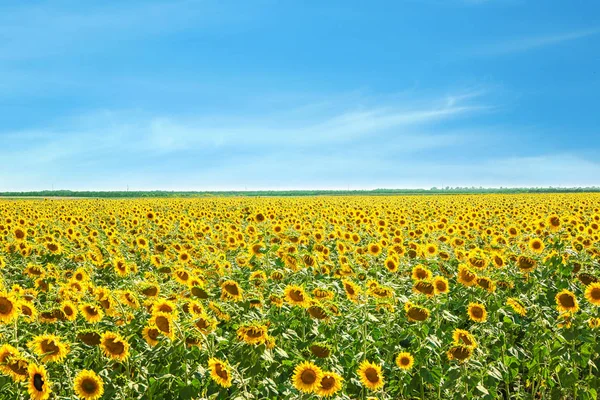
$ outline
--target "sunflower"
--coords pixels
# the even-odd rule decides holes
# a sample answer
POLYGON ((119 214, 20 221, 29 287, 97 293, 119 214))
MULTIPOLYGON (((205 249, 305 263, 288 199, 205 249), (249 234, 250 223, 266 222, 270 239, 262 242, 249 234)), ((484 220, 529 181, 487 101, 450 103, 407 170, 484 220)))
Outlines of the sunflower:
POLYGON ((409 371, 413 366, 414 364, 414 359, 412 355, 410 353, 406 352, 402 352, 397 355, 397 356, 395 360, 397 366, 401 369, 409 371))
POLYGON ((0 347, 0 372, 1 372, 9 376, 16 382, 26 380, 28 363, 22 356, 19 350, 13 346, 8 344, 5 344, 0 347))
POLYGON ((360 286, 350 280, 344 279, 342 281, 344 289, 349 300, 353 302, 357 302, 361 292, 361 290, 360 286))
POLYGON ((88 323, 97 323, 101 321, 104 315, 104 313, 101 308, 93 304, 88 303, 80 305, 79 309, 84 317, 88 323))
POLYGON ((68 300, 66 300, 61 303, 60 309, 65 319, 69 321, 74 321, 77 317, 78 313, 77 308, 74 303, 68 300))
POLYGON ((317 390, 324 372, 317 366, 311 362, 305 361, 295 367, 292 382, 294 387, 298 390, 305 393, 312 393, 317 390))
POLYGON ((596 282, 597 283, 592 283, 588 285, 585 291, 585 296, 586 298, 592 305, 600 307, 600 283, 596 282))
POLYGON ((309 348, 310 352, 315 356, 319 358, 326 358, 330 356, 332 351, 332 350, 331 346, 325 343, 314 343, 309 346, 309 348))
POLYGON ((368 245, 368 252, 373 256, 377 256, 382 253, 382 248, 380 244, 378 243, 373 243, 368 245))
POLYGON ((433 296, 435 292, 435 288, 433 284, 431 282, 423 280, 419 280, 414 283, 413 288, 415 292, 427 295, 428 297, 432 297, 433 296))
POLYGON ((393 273, 397 271, 398 269, 398 263, 396 259, 392 257, 389 257, 385 260, 384 265, 388 270, 389 271, 393 273))
POLYGON ((561 221, 560 219, 557 215, 553 214, 549 215, 546 219, 547 224, 550 230, 554 232, 560 229, 561 221))
POLYGON ((307 310, 308 314, 313 318, 319 320, 327 320, 329 317, 327 310, 320 305, 319 304, 315 304, 307 308, 307 310))
POLYGON ((600 318, 590 318, 588 321, 588 326, 592 329, 600 328, 600 318))
POLYGON ((485 322, 487 319, 487 313, 486 309, 484 305, 479 303, 470 303, 468 307, 468 314, 470 319, 475 322, 485 322))
POLYGON ((28 392, 32 400, 45 400, 49 398, 51 392, 50 383, 48 380, 47 373, 45 367, 41 365, 29 364, 27 371, 29 376, 28 381, 28 392))
POLYGON ((432 274, 430 270, 425 267, 421 265, 416 265, 412 270, 412 279, 415 280, 427 280, 431 278, 432 274))
POLYGON ((104 392, 104 385, 102 380, 94 371, 88 370, 81 370, 76 376, 74 380, 74 391, 79 398, 85 400, 97 400, 101 398, 104 392))
POLYGON ((445 277, 437 276, 433 279, 433 285, 435 289, 435 294, 444 294, 449 292, 449 285, 448 281, 445 277))
POLYGON ((173 318, 176 318, 178 313, 176 304, 172 301, 165 299, 158 299, 152 306, 152 314, 160 313, 160 312, 164 313, 171 314, 173 318))
POLYGON ((530 272, 535 268, 537 264, 536 260, 530 257, 524 256, 522 255, 517 258, 517 263, 516 261, 517 266, 520 270, 520 271, 525 273, 530 272))
POLYGON ((262 344, 266 342, 268 338, 268 329, 266 325, 260 324, 247 324, 249 325, 244 325, 238 328, 237 333, 238 339, 246 343, 254 345, 258 345, 262 344))
POLYGON ((367 388, 374 391, 379 389, 384 386, 384 379, 381 366, 371 362, 364 360, 360 365, 357 371, 359 377, 362 384, 367 388))
POLYGON ((471 333, 466 330, 460 329, 455 329, 453 332, 453 343, 456 345, 463 345, 474 348, 477 347, 477 343, 474 337, 471 333))
POLYGON ((159 343, 158 338, 159 337, 161 333, 156 327, 152 326, 146 326, 142 331, 142 335, 144 339, 148 344, 149 345, 153 347, 157 345, 159 343))
POLYGON ((543 252, 544 248, 545 247, 543 241, 538 238, 534 238, 529 241, 528 246, 530 250, 538 254, 543 252))
POLYGON ((472 356, 473 348, 462 344, 458 344, 460 345, 455 345, 450 348, 447 353, 448 360, 457 360, 463 362, 467 360, 472 356))
POLYGON ((162 312, 158 312, 153 314, 149 321, 149 325, 157 328, 161 333, 169 338, 174 341, 175 335, 173 324, 174 324, 172 315, 167 313, 162 312))
POLYGON ((21 301, 20 305, 21 313, 24 316, 28 322, 32 322, 36 320, 37 316, 37 310, 34 305, 34 304, 28 301, 21 301))
POLYGON ((221 286, 222 291, 221 296, 221 300, 243 301, 243 290, 239 287, 238 283, 232 280, 228 280, 223 282, 221 286))
POLYGON ((215 330, 217 325, 217 321, 213 318, 205 314, 201 314, 193 323, 194 327, 204 334, 208 334, 215 330))
POLYGON ((231 387, 232 381, 230 370, 227 364, 223 361, 216 358, 209 358, 208 364, 210 371, 211 378, 219 385, 225 388, 231 387))
POLYGON ((4 292, 0 292, 0 323, 10 324, 14 319, 18 317, 20 308, 18 300, 13 296, 15 295, 11 294, 4 292))
POLYGON ((285 299, 289 304, 298 306, 303 307, 308 307, 310 304, 309 298, 302 287, 295 285, 289 285, 285 287, 284 292, 285 299))
POLYGON ((50 334, 43 334, 35 337, 28 343, 28 347, 32 349, 35 354, 41 357, 41 361, 45 363, 50 362, 60 362, 64 360, 69 351, 69 346, 62 341, 60 337, 50 334))
POLYGON ((340 391, 342 388, 343 378, 338 374, 334 372, 326 371, 322 373, 318 386, 316 390, 316 394, 321 397, 329 397, 340 391))
POLYGON ((465 265, 461 264, 458 268, 458 282, 464 285, 465 286, 470 286, 474 285, 477 277, 478 276, 465 265))
POLYGON ((574 293, 568 290, 564 289, 558 293, 555 297, 556 302, 558 311, 562 313, 576 313, 579 309, 578 303, 574 293))
POLYGON ((101 335, 100 347, 105 355, 110 358, 118 361, 122 361, 126 359, 129 355, 129 343, 118 334, 113 332, 107 331, 101 335))
POLYGON ((426 308, 409 304, 406 308, 406 313, 409 321, 420 321, 418 322, 424 321, 428 319, 430 314, 429 310, 426 308))
POLYGON ((476 284, 481 288, 489 292, 495 292, 496 288, 496 285, 494 281, 489 278, 485 277, 478 277, 476 280, 476 284))
POLYGON ((506 304, 512 308, 514 312, 522 316, 526 316, 527 312, 527 309, 523 306, 521 302, 515 298, 508 298, 506 302, 506 304))

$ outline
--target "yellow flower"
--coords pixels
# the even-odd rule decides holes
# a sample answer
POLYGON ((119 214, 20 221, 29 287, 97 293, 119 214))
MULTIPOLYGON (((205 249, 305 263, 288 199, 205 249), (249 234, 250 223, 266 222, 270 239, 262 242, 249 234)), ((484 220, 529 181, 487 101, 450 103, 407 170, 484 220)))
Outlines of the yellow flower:
POLYGON ((85 400, 97 400, 101 398, 104 392, 104 385, 102 380, 94 371, 88 370, 81 370, 76 376, 74 380, 74 391, 79 398, 85 400))
POLYGON ((285 299, 289 304, 294 305, 301 307, 308 307, 310 304, 309 298, 302 287, 295 285, 288 285, 284 290, 285 299))
POLYGON ((11 294, 4 292, 0 292, 0 323, 10 324, 14 319, 18 317, 20 308, 18 300, 11 294))
POLYGON ((316 394, 321 397, 328 397, 332 396, 338 392, 342 389, 343 378, 338 374, 334 372, 326 371, 323 372, 316 390, 316 394))
POLYGON ((414 363, 414 359, 412 355, 410 353, 406 352, 402 352, 397 355, 397 356, 395 360, 397 366, 401 369, 405 370, 409 370, 413 367, 414 363))
POLYGON ((477 343, 473 335, 469 332, 465 330, 461 329, 455 329, 453 332, 453 341, 455 345, 463 345, 474 348, 477 347, 477 343))
POLYGON ((592 283, 588 285, 585 291, 585 296, 586 298, 592 305, 600 307, 600 282, 595 282, 597 283, 592 283))
POLYGON ((210 371, 211 378, 219 385, 225 388, 231 387, 232 381, 230 370, 227 364, 223 361, 216 358, 209 358, 208 364, 210 371))
POLYGON ((378 390, 384 386, 384 379, 381 366, 371 362, 364 360, 360 365, 357 372, 361 382, 365 387, 371 390, 378 390))
POLYGON ((118 361, 122 361, 126 359, 129 355, 129 343, 118 334, 113 332, 107 331, 101 335, 100 342, 100 347, 105 355, 110 358, 118 361))
POLYGON ((484 305, 479 303, 470 303, 468 307, 468 314, 470 319, 475 322, 485 322, 487 319, 487 313, 486 309, 484 305))
POLYGON ((311 362, 305 361, 295 367, 292 382, 294 387, 298 390, 305 393, 314 393, 318 388, 323 375, 323 371, 317 366, 311 362))
POLYGON ((51 391, 51 383, 48 381, 47 372, 44 366, 39 366, 35 364, 29 364, 28 369, 28 392, 32 400, 45 400, 49 398, 51 391))
POLYGON ((35 337, 27 345, 33 350, 35 354, 41 357, 41 361, 45 363, 50 362, 62 362, 70 350, 68 344, 63 343, 60 337, 50 334, 43 334, 35 337))
POLYGON ((576 313, 579 309, 578 303, 574 293, 566 289, 564 289, 558 293, 555 297, 556 302, 558 311, 562 313, 576 313))

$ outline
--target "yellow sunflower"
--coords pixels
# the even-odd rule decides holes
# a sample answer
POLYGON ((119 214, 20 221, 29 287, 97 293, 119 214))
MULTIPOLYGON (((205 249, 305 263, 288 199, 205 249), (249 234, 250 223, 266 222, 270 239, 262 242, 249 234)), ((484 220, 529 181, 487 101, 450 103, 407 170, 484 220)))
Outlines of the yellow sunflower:
POLYGON ((4 292, 0 292, 0 323, 10 324, 14 319, 18 317, 20 308, 19 303, 12 293, 11 294, 4 292))
POLYGON ((162 312, 158 312, 153 314, 149 321, 149 325, 157 328, 161 333, 169 338, 169 339, 174 340, 175 336, 174 328, 173 324, 174 324, 172 315, 167 313, 162 312))
POLYGON ((371 362, 364 360, 360 365, 357 372, 361 382, 366 388, 376 391, 384 386, 384 379, 381 366, 371 362))
POLYGON ((50 334, 44 334, 34 337, 28 344, 35 354, 41 357, 41 361, 45 363, 50 362, 61 362, 67 355, 69 351, 69 345, 63 342, 60 337, 50 334))
POLYGON ((146 326, 142 331, 142 335, 144 339, 148 344, 149 345, 153 347, 157 345, 159 343, 158 338, 159 337, 161 333, 156 327, 152 326, 146 326))
POLYGON ((306 293, 302 287, 295 285, 289 285, 285 287, 284 292, 285 299, 289 304, 294 305, 301 307, 307 307, 310 305, 310 301, 309 297, 306 293))
POLYGON ((101 335, 100 346, 103 352, 106 356, 110 358, 118 361, 122 361, 126 359, 129 355, 129 343, 117 333, 107 331, 101 335))
POLYGON ((545 247, 543 241, 538 238, 534 238, 529 241, 528 246, 530 250, 536 253, 542 253, 545 247))
POLYGON ((305 361, 295 367, 292 382, 294 387, 298 390, 305 393, 314 393, 318 388, 323 375, 323 371, 317 366, 311 362, 305 361))
POLYGON ((47 372, 44 366, 40 365, 33 364, 29 364, 27 371, 28 371, 28 392, 32 400, 45 400, 49 398, 51 391, 51 383, 48 381, 47 372))
POLYGON ((558 311, 562 313, 576 313, 579 309, 578 303, 574 293, 566 289, 564 289, 558 293, 555 297, 556 302, 558 311))
POLYGON ((463 345, 474 348, 477 347, 477 343, 474 337, 471 333, 466 330, 460 329, 455 329, 453 332, 453 343, 456 345, 463 345))
POLYGON ((79 398, 83 400, 97 400, 101 398, 104 392, 104 385, 102 380, 94 371, 88 370, 81 370, 76 376, 74 380, 74 391, 79 398))
POLYGON ((238 283, 232 280, 226 280, 221 286, 222 291, 221 296, 221 300, 242 301, 243 299, 243 292, 238 283))
POLYGON ((209 358, 208 364, 210 371, 211 378, 219 385, 225 388, 231 387, 232 382, 231 373, 228 365, 223 361, 216 358, 209 358))
POLYGON ((332 396, 338 392, 342 389, 343 378, 338 374, 334 372, 324 371, 322 375, 318 386, 316 390, 316 394, 321 397, 328 397, 332 396))
POLYGON ((463 362, 467 360, 472 356, 473 348, 462 344, 458 344, 460 345, 455 345, 450 348, 447 353, 448 360, 457 360, 463 362))
POLYGON ((487 319, 487 313, 486 309, 484 305, 479 303, 470 303, 468 307, 468 314, 470 319, 475 322, 485 322, 487 319))
POLYGON ((396 364, 400 369, 409 371, 413 366, 414 364, 414 358, 410 353, 406 352, 402 352, 397 355, 397 356, 395 360, 396 364))
POLYGON ((440 276, 436 276, 433 280, 433 285, 435 289, 435 294, 445 294, 449 292, 449 285, 448 280, 444 277, 440 276))
POLYGON ((600 307, 600 282, 595 282, 597 283, 592 283, 588 285, 585 291, 585 296, 586 298, 592 305, 600 307))
POLYGON ((101 321, 104 315, 104 313, 101 308, 93 304, 85 303, 87 304, 83 304, 78 308, 88 323, 97 323, 101 321))

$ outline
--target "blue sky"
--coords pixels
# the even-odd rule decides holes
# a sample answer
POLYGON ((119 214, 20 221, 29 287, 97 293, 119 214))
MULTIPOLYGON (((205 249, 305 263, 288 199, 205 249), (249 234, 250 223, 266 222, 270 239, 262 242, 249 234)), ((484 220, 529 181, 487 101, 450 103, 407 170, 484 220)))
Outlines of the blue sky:
POLYGON ((186 0, 152 1, 0 1, 0 190, 72 189, 77 190, 165 189, 182 190, 345 188, 408 188, 440 186, 600 186, 600 1, 453 0, 365 1, 186 0))

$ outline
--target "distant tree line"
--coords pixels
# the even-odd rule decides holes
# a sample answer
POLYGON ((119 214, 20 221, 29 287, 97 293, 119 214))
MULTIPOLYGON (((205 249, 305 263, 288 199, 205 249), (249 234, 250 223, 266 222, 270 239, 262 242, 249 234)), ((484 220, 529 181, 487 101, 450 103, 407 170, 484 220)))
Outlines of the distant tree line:
POLYGON ((578 187, 567 188, 559 187, 500 188, 466 187, 452 187, 424 189, 385 189, 363 190, 289 190, 279 191, 275 190, 263 191, 141 191, 84 191, 54 190, 19 192, 0 192, 0 197, 71 197, 94 198, 146 198, 169 197, 200 197, 223 196, 245 196, 249 197, 272 196, 334 196, 357 195, 417 195, 440 194, 490 194, 494 193, 505 194, 530 193, 571 193, 600 192, 600 186, 578 187))

